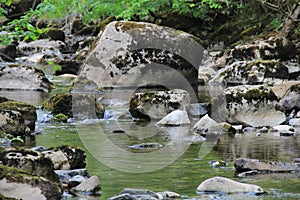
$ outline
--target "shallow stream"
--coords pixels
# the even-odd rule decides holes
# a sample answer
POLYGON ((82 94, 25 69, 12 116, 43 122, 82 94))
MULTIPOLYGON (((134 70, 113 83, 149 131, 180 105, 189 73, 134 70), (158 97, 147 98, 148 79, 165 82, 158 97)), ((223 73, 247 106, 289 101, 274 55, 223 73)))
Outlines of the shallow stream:
MULTIPOLYGON (((300 174, 269 174, 241 177, 236 176, 233 166, 233 160, 243 157, 271 161, 281 161, 290 162, 295 158, 300 158, 300 136, 284 137, 268 134, 263 134, 258 137, 253 133, 231 135, 225 134, 216 136, 211 140, 204 142, 196 141, 192 134, 188 132, 189 127, 168 127, 164 128, 158 127, 153 122, 149 124, 137 124, 129 120, 123 120, 117 121, 107 115, 105 120, 90 120, 78 123, 71 122, 63 124, 47 123, 37 123, 37 132, 42 133, 36 136, 36 140, 29 145, 51 147, 63 145, 79 146, 86 150, 87 156, 87 168, 91 175, 99 176, 103 193, 101 197, 97 197, 93 199, 104 199, 118 195, 123 188, 146 188, 156 192, 169 190, 179 193, 183 198, 194 199, 264 199, 268 200, 275 199, 300 199, 300 174), (196 188, 201 182, 215 176, 222 176, 243 182, 255 184, 261 186, 267 193, 260 196, 248 195, 196 194, 196 188), (131 163, 127 167, 127 171, 134 171, 139 173, 121 172, 118 168, 124 169, 123 163, 132 159, 128 157, 123 157, 118 154, 114 155, 114 149, 107 149, 107 153, 99 150, 104 144, 105 138, 123 151, 146 157, 148 153, 159 151, 143 152, 128 148, 129 146, 146 142, 157 142, 163 145, 162 149, 172 146, 168 149, 169 155, 165 153, 163 158, 158 152, 149 165, 154 161, 159 169, 152 172, 146 162, 135 165, 131 163), (212 160, 222 160, 229 164, 224 168, 211 168, 208 162, 212 160), (101 158, 107 160, 111 156, 113 169, 103 164, 101 158), (183 141, 176 140, 176 135, 187 131, 183 141), (151 171, 143 173, 143 169, 151 171), (169 163, 167 167, 160 167, 169 163), (206 145, 208 150, 203 149, 206 145), (126 132, 117 131, 121 129, 126 132)), ((0 94, 16 100, 27 101, 36 105, 41 105, 42 101, 55 93, 66 92, 72 81, 58 78, 52 79, 56 88, 50 94, 31 92, 0 91, 0 94)), ((117 113, 118 109, 112 108, 110 113, 117 113)))

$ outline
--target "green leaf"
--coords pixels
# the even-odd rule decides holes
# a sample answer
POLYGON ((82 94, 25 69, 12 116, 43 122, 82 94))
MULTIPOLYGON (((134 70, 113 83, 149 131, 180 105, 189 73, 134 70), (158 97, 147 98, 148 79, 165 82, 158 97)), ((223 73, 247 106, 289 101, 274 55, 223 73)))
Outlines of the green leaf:
POLYGON ((6 0, 6 4, 7 6, 11 6, 11 2, 12 4, 11 0, 6 0))

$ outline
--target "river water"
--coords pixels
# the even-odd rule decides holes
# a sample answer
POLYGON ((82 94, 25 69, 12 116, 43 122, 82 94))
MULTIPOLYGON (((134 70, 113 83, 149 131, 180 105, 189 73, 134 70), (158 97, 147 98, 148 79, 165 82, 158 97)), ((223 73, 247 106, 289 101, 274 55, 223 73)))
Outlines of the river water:
MULTIPOLYGON (((92 199, 106 199, 112 196, 116 196, 123 188, 146 188, 156 192, 169 190, 181 194, 183 198, 192 199, 264 199, 268 200, 277 199, 300 199, 300 174, 267 174, 251 176, 241 178, 236 175, 233 166, 234 160, 241 157, 252 158, 269 161, 283 161, 290 162, 295 158, 300 158, 300 136, 286 137, 269 134, 263 134, 257 137, 255 132, 251 133, 231 135, 226 134, 216 135, 213 139, 202 142, 195 139, 194 135, 188 131, 191 127, 157 127, 154 122, 147 124, 137 124, 128 119, 118 120, 111 118, 111 114, 123 112, 127 105, 123 104, 116 108, 110 108, 110 112, 106 113, 106 119, 98 120, 90 120, 79 122, 72 122, 61 124, 37 122, 37 132, 41 132, 29 146, 38 146, 51 147, 63 145, 69 145, 78 146, 87 151, 87 168, 91 175, 98 175, 101 182, 102 195, 92 199), (249 194, 228 195, 218 194, 196 194, 196 188, 201 182, 215 176, 221 176, 247 183, 255 184, 261 186, 267 193, 260 196, 256 196, 249 194), (138 150, 131 150, 129 146, 146 142, 158 142, 163 146, 160 150, 169 147, 168 151, 155 154, 156 150, 142 152, 138 150), (212 160, 222 160, 229 164, 223 168, 211 168, 208 162, 212 160), (127 164, 135 155, 140 155, 141 163, 127 164), (187 133, 181 141, 176 140, 176 134, 187 133), (145 159, 150 152, 153 156, 149 163, 145 159), (111 142, 114 146, 104 149, 106 142, 111 142), (123 152, 128 152, 131 154, 118 154, 117 148, 123 152), (115 131, 120 129, 126 132, 115 131), (159 164, 153 167, 153 163, 159 164)), ((38 106, 46 99, 54 94, 68 91, 71 79, 51 78, 55 84, 55 88, 50 94, 31 92, 0 91, 0 94, 16 100, 28 101, 38 106)), ((203 102, 208 99, 204 94, 203 102)), ((43 117, 39 110, 39 118, 43 117)), ((201 95, 207 91, 203 89, 201 95)), ((113 91, 119 93, 127 91, 113 91)))

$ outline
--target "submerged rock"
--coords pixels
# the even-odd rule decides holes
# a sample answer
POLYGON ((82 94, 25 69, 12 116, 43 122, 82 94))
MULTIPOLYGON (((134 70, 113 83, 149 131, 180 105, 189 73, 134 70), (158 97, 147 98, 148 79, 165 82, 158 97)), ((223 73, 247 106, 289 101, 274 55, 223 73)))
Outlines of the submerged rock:
POLYGON ((136 118, 149 119, 160 119, 164 117, 171 112, 175 110, 186 110, 190 102, 190 96, 188 92, 183 90, 177 89, 166 91, 154 91, 140 92, 136 93, 131 97, 130 102, 130 112, 132 116, 136 118))
POLYGON ((31 174, 25 171, 10 167, 6 166, 0 165, 0 196, 7 198, 22 199, 26 200, 37 199, 41 200, 52 199, 61 199, 62 195, 62 190, 59 184, 31 174))
POLYGON ((190 120, 189 119, 186 111, 180 110, 174 110, 162 119, 156 123, 159 125, 172 126, 177 126, 181 125, 190 124, 190 120))
POLYGON ((300 171, 300 166, 294 163, 274 162, 269 162, 271 161, 266 162, 264 161, 260 161, 256 159, 254 159, 240 158, 235 161, 234 166, 237 172, 253 171, 257 171, 261 173, 271 173, 269 172, 277 173, 281 173, 286 172, 293 173, 297 172, 298 174, 300 171))
POLYGON ((49 92, 52 86, 52 84, 46 77, 44 73, 40 70, 33 67, 25 66, 23 66, 19 64, 12 64, 2 67, 0 67, 0 89, 5 89, 26 90, 31 90, 49 92))
POLYGON ((197 187, 197 191, 200 192, 213 192, 232 193, 252 193, 259 194, 264 193, 264 190, 260 187, 256 185, 250 184, 241 183, 227 178, 219 177, 214 177, 204 181, 197 187))
POLYGON ((153 150, 161 148, 163 145, 160 144, 155 142, 150 142, 152 143, 143 143, 129 146, 129 148, 140 150, 153 150))
POLYGON ((129 188, 124 188, 120 193, 120 195, 124 194, 128 194, 134 196, 132 197, 137 196, 137 197, 140 196, 146 196, 147 194, 148 198, 150 197, 155 198, 157 199, 158 197, 156 193, 152 191, 147 189, 143 189, 129 188))

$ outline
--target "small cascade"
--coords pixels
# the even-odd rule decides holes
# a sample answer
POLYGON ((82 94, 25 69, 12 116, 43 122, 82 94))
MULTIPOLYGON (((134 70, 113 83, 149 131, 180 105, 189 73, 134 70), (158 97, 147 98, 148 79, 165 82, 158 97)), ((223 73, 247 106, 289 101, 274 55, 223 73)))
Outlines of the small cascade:
POLYGON ((37 115, 37 119, 36 123, 38 124, 41 123, 49 123, 50 121, 53 116, 50 112, 42 110, 43 109, 38 108, 36 111, 37 115))

